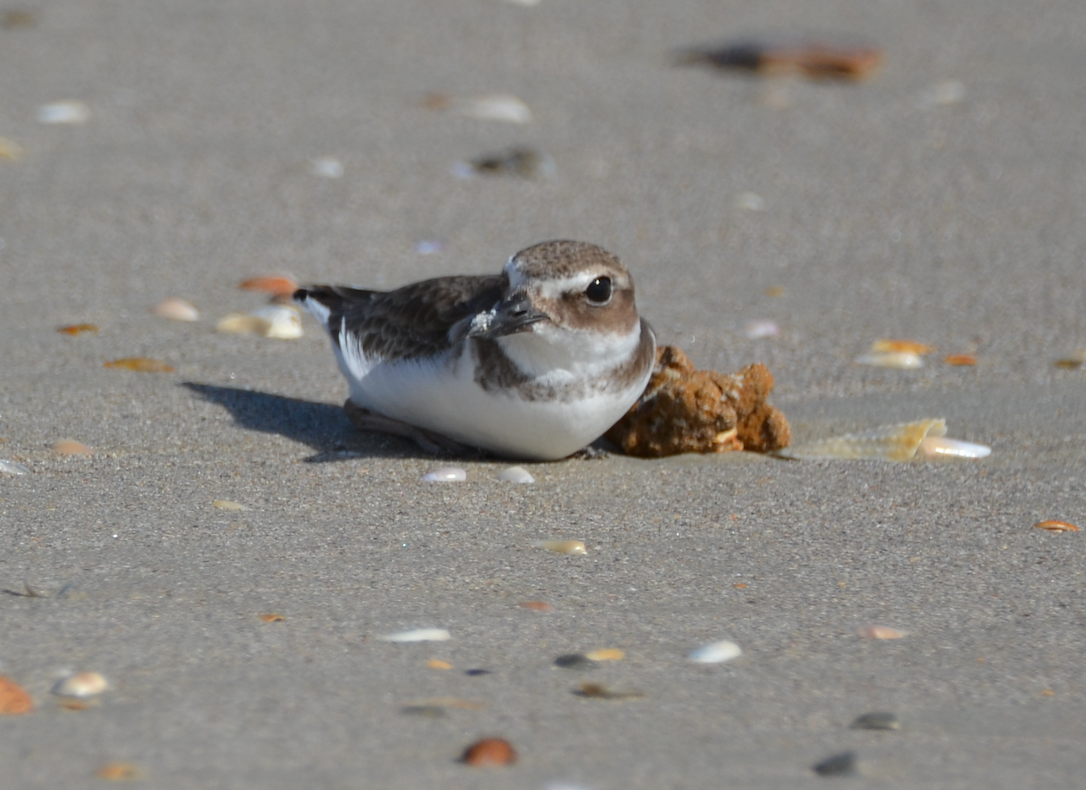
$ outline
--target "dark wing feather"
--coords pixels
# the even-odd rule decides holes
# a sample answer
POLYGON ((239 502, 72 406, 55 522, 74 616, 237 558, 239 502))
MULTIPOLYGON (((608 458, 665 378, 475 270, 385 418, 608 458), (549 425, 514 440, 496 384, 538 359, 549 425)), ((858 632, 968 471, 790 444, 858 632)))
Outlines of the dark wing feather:
POLYGON ((457 322, 490 308, 502 299, 504 275, 486 276, 457 276, 437 278, 416 283, 389 292, 371 291, 339 286, 314 286, 301 289, 294 295, 294 300, 304 305, 307 300, 313 300, 328 309, 327 330, 336 344, 341 347, 341 329, 357 338, 366 357, 393 361, 411 356, 438 354, 451 346, 449 331, 457 322))

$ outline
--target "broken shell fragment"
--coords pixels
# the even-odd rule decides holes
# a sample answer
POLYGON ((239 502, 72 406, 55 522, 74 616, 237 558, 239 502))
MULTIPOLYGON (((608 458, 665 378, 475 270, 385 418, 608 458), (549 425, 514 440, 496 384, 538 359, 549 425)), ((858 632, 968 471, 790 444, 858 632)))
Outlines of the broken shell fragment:
POLYGON ((466 481, 467 474, 465 469, 454 467, 443 467, 429 472, 423 475, 420 479, 424 482, 462 482, 466 481))
POLYGON ((288 275, 266 275, 247 279, 238 284, 239 289, 267 293, 274 296, 290 296, 299 288, 296 280, 288 275))
POLYGON ((577 653, 559 655, 554 662, 555 666, 566 669, 579 670, 588 670, 598 668, 598 662, 583 654, 577 653))
POLYGON ((0 459, 0 474, 5 474, 15 476, 30 475, 30 470, 21 464, 5 459, 0 459))
POLYGON ((724 640, 700 646, 688 655, 688 660, 698 663, 719 663, 729 661, 740 656, 742 652, 741 648, 734 642, 724 640))
POLYGON ((95 333, 99 331, 99 327, 97 325, 89 323, 79 323, 60 327, 56 330, 60 333, 66 334, 74 336, 82 333, 93 332, 95 333))
POLYGON ((912 460, 918 456, 927 459, 941 457, 982 458, 990 454, 990 448, 981 445, 945 439, 946 428, 944 419, 927 419, 914 422, 883 426, 866 431, 799 445, 778 451, 778 456, 797 459, 877 459, 902 462, 912 460))
POLYGON ((887 626, 877 625, 868 625, 857 629, 857 636, 864 639, 887 640, 898 639, 907 636, 909 632, 896 629, 887 626))
POLYGON ((944 358, 944 363, 953 366, 974 366, 977 362, 976 356, 971 354, 950 354, 944 358))
POLYGON ((896 730, 900 729, 900 723, 895 714, 888 712, 872 712, 858 716, 850 725, 850 729, 879 730, 896 730))
POLYGON ((526 601, 518 604, 518 607, 534 611, 553 611, 554 607, 549 603, 542 601, 526 601))
POLYGON ((292 306, 282 305, 271 305, 248 314, 232 313, 220 320, 215 329, 223 333, 246 334, 275 339, 294 339, 304 336, 299 311, 292 306))
POLYGON ((260 621, 267 623, 281 622, 285 621, 285 616, 278 613, 268 613, 260 615, 260 621))
POLYGON ((17 684, 5 677, 0 676, 0 715, 16 715, 29 713, 33 711, 33 702, 28 692, 17 684))
POLYGON ((883 54, 880 48, 861 42, 827 40, 812 38, 783 38, 756 40, 744 40, 722 45, 712 45, 690 49, 679 54, 678 64, 702 64, 724 69, 751 71, 770 76, 797 74, 813 80, 833 79, 859 81, 873 76, 881 66, 883 54))
POLYGON ((914 352, 902 351, 896 352, 872 352, 861 355, 854 360, 858 364, 876 367, 902 369, 916 369, 924 366, 920 356, 914 352))
POLYGON ((624 650, 612 648, 610 649, 599 649, 591 651, 585 654, 585 657, 593 661, 599 662, 604 661, 614 661, 623 660, 625 656, 624 650))
POLYGON ((118 781, 124 781, 133 780, 141 778, 142 774, 139 768, 135 764, 120 762, 110 762, 99 768, 95 774, 97 778, 105 780, 118 781))
POLYGON ((73 125, 86 123, 90 116, 90 109, 84 102, 75 100, 61 101, 40 105, 37 114, 38 123, 51 125, 60 124, 68 124, 73 125))
POLYGON ((535 478, 526 470, 522 467, 518 466, 514 466, 503 470, 497 474, 497 480, 519 484, 529 484, 535 482, 535 478))
POLYGON ((520 124, 527 124, 533 119, 529 107, 516 96, 496 94, 467 98, 456 103, 458 111, 465 116, 483 120, 520 124))
POLYGON ((104 363, 104 367, 121 370, 127 370, 139 372, 163 372, 167 373, 174 372, 174 368, 168 364, 157 359, 141 357, 134 357, 132 358, 123 358, 110 361, 104 363))
POLYGON ((645 696, 644 692, 639 690, 613 690, 599 683, 584 682, 574 693, 578 696, 589 698, 614 700, 633 699, 637 699, 645 696))
POLYGON ((826 758, 812 767, 813 772, 821 776, 847 776, 855 774, 856 770, 856 755, 854 751, 849 751, 826 758))
POLYGON ((487 738, 475 742, 467 747, 461 757, 461 762, 474 767, 491 766, 501 766, 513 764, 517 759, 516 751, 508 741, 500 738, 487 738))
POLYGON ((101 694, 109 688, 109 684, 103 676, 95 672, 78 672, 62 679, 53 687, 52 693, 58 696, 80 699, 86 699, 101 694))
POLYGON ((448 670, 452 669, 452 664, 439 659, 430 659, 426 665, 428 668, 440 670, 448 670))
POLYGON ((575 540, 543 540, 541 541, 533 541, 532 546, 561 554, 572 555, 587 555, 587 550, 583 541, 575 540))
POLYGON ((1052 532, 1062 532, 1079 531, 1078 527, 1070 523, 1057 520, 1045 520, 1034 525, 1035 528, 1043 529, 1052 532))
POLYGON ((400 643, 405 643, 431 641, 447 641, 451 639, 451 635, 449 631, 445 629, 435 628, 421 628, 389 634, 377 638, 381 641, 400 643))
POLYGON ((874 353, 910 353, 923 356, 931 353, 934 349, 930 345, 911 340, 895 339, 882 339, 872 342, 870 350, 874 353))
POLYGON ((54 443, 52 446, 53 451, 61 455, 89 455, 93 454, 93 450, 89 447, 79 442, 72 440, 61 440, 54 443))
POLYGON ((171 320, 182 322, 195 322, 199 320, 199 312, 190 302, 176 297, 168 297, 150 309, 153 314, 171 320))
POLYGON ((229 511, 244 511, 250 509, 243 504, 229 500, 214 500, 211 505, 218 509, 229 511))

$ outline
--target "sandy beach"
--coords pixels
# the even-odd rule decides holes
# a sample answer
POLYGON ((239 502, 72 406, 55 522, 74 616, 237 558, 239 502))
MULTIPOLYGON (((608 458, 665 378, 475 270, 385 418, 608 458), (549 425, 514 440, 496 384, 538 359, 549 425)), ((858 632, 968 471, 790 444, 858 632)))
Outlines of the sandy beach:
POLYGON ((1086 16, 1079 2, 828 0, 625 2, 422 0, 28 0, 0 12, 0 457, 29 473, 0 475, 0 674, 29 692, 33 713, 0 716, 0 787, 103 787, 108 766, 161 788, 518 788, 597 790, 722 787, 1069 788, 1082 784, 1081 732, 1086 720, 1086 368, 1056 364, 1086 350, 1086 16), (429 458, 404 439, 356 432, 340 408, 347 391, 325 336, 307 316, 304 337, 288 341, 214 331, 224 314, 261 309, 267 297, 236 287, 257 274, 386 289, 435 275, 496 273, 514 251, 554 237, 593 241, 620 256, 635 276, 639 312, 701 367, 727 372, 764 362, 797 442, 928 417, 946 418, 949 436, 992 447, 990 458, 949 462, 789 461, 747 453, 641 460, 620 456, 524 465, 536 482, 522 486, 495 479, 509 461, 429 458), (677 51, 714 42, 816 35, 875 43, 885 54, 880 73, 859 83, 767 76, 676 64, 677 51), (855 363, 878 338, 908 338, 934 347, 919 370, 885 369, 855 363), (535 174, 469 174, 468 162, 520 145, 540 154, 535 174), (476 768, 458 762, 466 745, 487 735, 509 740, 520 758, 511 766, 476 768), (79 705, 50 693, 57 680, 84 669, 104 675, 110 689, 79 705), (475 117, 472 98, 513 95, 531 112, 526 124, 475 117), (738 643, 743 655, 723 664, 692 663, 689 652, 720 639, 738 643), (166 296, 191 301, 201 318, 185 324, 149 312, 166 296), (554 665, 559 655, 621 649, 623 658, 572 669, 554 665), (380 637, 419 627, 448 629, 448 642, 390 643, 380 637), (850 728, 860 714, 890 711, 901 727, 885 732, 850 728), (132 372, 103 366, 131 356, 162 360, 173 372, 132 372), (852 777, 817 775, 813 765, 853 751, 852 777), (453 463, 468 472, 464 483, 421 483, 422 474, 453 463), (586 556, 556 554, 536 542, 584 540, 586 556), (858 637, 871 624, 906 632, 893 641, 858 637), (1033 528, 1046 518, 1085 527, 1078 533, 1033 528), (93 452, 62 456, 53 444, 70 438, 93 452), (584 696, 582 683, 598 684, 619 698, 584 696), (976 365, 947 365, 948 354, 974 355, 976 365), (56 329, 77 323, 98 328, 70 336, 56 329))

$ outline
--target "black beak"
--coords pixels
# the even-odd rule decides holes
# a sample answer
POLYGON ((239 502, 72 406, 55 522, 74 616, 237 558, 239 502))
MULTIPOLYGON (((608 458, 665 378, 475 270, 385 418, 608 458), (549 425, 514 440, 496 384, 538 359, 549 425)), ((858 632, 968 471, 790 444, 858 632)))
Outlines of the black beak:
POLYGON ((467 336, 477 338, 492 339, 525 331, 530 324, 549 319, 547 315, 534 309, 527 295, 519 294, 498 304, 490 310, 476 315, 471 324, 467 336))

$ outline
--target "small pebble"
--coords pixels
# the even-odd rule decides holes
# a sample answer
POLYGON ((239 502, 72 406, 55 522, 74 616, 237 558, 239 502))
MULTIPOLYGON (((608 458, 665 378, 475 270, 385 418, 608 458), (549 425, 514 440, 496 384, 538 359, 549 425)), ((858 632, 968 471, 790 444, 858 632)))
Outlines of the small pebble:
POLYGON ((698 663, 719 663, 729 661, 740 656, 742 652, 741 648, 734 642, 723 640, 704 645, 696 649, 688 655, 688 660, 698 663))
POLYGON ((79 442, 72 440, 62 440, 55 442, 52 446, 52 450, 61 455, 71 456, 72 455, 89 455, 93 454, 93 450, 89 447, 79 442))
MULTIPOLYGON (((478 157, 470 161, 470 168, 466 174, 495 175, 515 175, 530 179, 539 177, 552 178, 555 174, 555 164, 549 156, 532 148, 514 147, 504 151, 478 157)), ((457 173, 462 173, 458 168, 457 173)))
POLYGON ((508 741, 500 738, 487 738, 475 742, 466 748, 461 757, 461 762, 474 767, 491 766, 501 766, 513 764, 517 759, 516 751, 508 741))
POLYGON ((19 476, 30 474, 30 470, 24 465, 5 459, 0 459, 0 474, 19 476))
POLYGON ((467 474, 464 469, 455 467, 444 467, 428 472, 422 476, 421 480, 425 482, 466 482, 467 474))
POLYGON ((1075 532, 1080 531, 1078 527, 1068 522, 1056 520, 1045 520, 1034 525, 1034 528, 1043 529, 1052 532, 1075 532))
POLYGON ((871 712, 858 717, 851 723, 850 728, 854 729, 877 730, 896 730, 900 729, 900 723, 897 717, 893 713, 887 712, 871 712))
POLYGON ((99 695, 109 688, 108 682, 103 676, 95 672, 79 672, 64 678, 54 685, 52 693, 58 696, 85 699, 99 695))
POLYGON ((310 173, 315 176, 333 179, 337 179, 342 177, 344 173, 344 168, 341 162, 337 159, 333 157, 319 157, 310 161, 310 173))
POLYGON ((61 101, 42 105, 38 107, 37 119, 40 124, 83 124, 90 118, 90 109, 84 102, 72 100, 74 101, 61 101))
POLYGON ((909 632, 896 629, 887 626, 877 625, 869 625, 861 627, 857 631, 857 635, 861 638, 868 639, 885 640, 898 639, 907 636, 909 632))
POLYGON ((519 484, 529 484, 535 482, 535 478, 526 470, 522 467, 518 466, 514 466, 503 470, 496 476, 498 480, 519 484))
POLYGON ((818 775, 827 777, 836 776, 846 776, 853 775, 856 770, 856 757, 855 752, 851 751, 831 756, 820 762, 811 768, 818 775))
POLYGON ((560 656, 555 659, 554 664, 559 667, 568 669, 579 670, 588 670, 598 668, 598 662, 583 654, 578 654, 565 654, 560 656))
POLYGON ((244 511, 249 509, 246 506, 240 503, 228 500, 216 500, 212 502, 212 506, 218 509, 229 511, 244 511))
POLYGON ((630 699, 636 699, 644 697, 644 692, 637 690, 628 690, 618 691, 612 690, 601 684, 585 682, 581 684, 578 690, 573 692, 578 696, 589 698, 617 700, 630 699))
POLYGON ((5 677, 0 676, 0 715, 16 715, 29 713, 33 711, 33 702, 28 692, 17 684, 5 677))
POLYGON ((424 642, 427 641, 446 641, 452 638, 449 631, 445 629, 433 628, 421 628, 406 631, 398 632, 378 637, 380 641, 399 643, 424 642))
POLYGON ((492 674, 490 670, 478 668, 466 670, 464 674, 471 677, 477 677, 492 674))
POLYGON ((131 358, 123 358, 110 361, 104 363, 104 367, 121 370, 126 370, 140 372, 169 373, 174 372, 174 368, 165 362, 155 359, 143 357, 135 357, 131 358))
POLYGON ((543 541, 534 541, 531 546, 562 554, 571 555, 587 555, 587 550, 583 541, 575 540, 563 540, 559 541, 549 540, 543 541))
POLYGON ((150 309, 152 313, 167 319, 182 322, 195 322, 199 320, 199 312, 190 302, 176 297, 168 297, 150 309))

